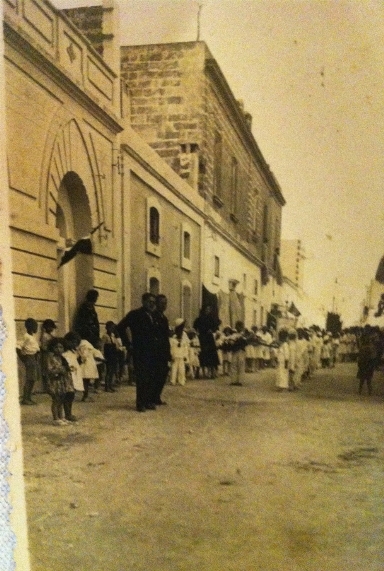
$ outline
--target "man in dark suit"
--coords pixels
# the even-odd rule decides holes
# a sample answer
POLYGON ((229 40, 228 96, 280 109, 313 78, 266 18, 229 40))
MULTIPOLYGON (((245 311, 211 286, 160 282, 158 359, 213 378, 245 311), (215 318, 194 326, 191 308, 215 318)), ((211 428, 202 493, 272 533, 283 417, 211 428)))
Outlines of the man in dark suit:
POLYGON ((167 379, 169 371, 169 364, 171 360, 169 334, 169 323, 165 313, 167 306, 167 297, 163 294, 156 295, 156 306, 157 308, 154 317, 157 330, 156 336, 157 338, 157 372, 154 390, 154 403, 157 405, 163 405, 167 404, 161 399, 161 394, 167 379))
POLYGON ((136 408, 138 412, 143 412, 156 409, 155 401, 155 388, 157 369, 158 342, 157 339, 157 327, 154 316, 156 308, 156 297, 152 294, 147 292, 142 295, 142 307, 129 311, 117 326, 119 332, 123 343, 132 356, 136 382, 136 408))

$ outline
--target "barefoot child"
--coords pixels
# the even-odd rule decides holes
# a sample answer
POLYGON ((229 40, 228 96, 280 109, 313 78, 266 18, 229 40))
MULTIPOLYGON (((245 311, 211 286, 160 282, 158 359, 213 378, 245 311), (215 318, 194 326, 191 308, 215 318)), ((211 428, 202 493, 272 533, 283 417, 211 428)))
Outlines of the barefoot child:
POLYGON ((181 385, 185 385, 186 377, 186 366, 188 362, 189 350, 189 340, 187 335, 184 330, 185 320, 181 318, 175 320, 174 333, 170 339, 171 355, 172 359, 170 384, 174 385, 178 383, 181 385))
MULTIPOLYGON (((63 355, 64 359, 67 361, 70 369, 73 385, 75 391, 83 391, 84 389, 81 366, 81 359, 78 350, 81 340, 80 336, 74 332, 69 332, 64 336, 65 348, 66 349, 63 355)), ((75 394, 74 392, 69 395, 64 404, 65 419, 71 422, 77 421, 77 418, 72 413, 72 407, 75 394)))
POLYGON ((73 401, 74 389, 70 367, 66 359, 62 356, 64 352, 64 340, 59 338, 53 338, 47 348, 47 357, 46 361, 47 371, 47 391, 50 395, 52 399, 51 409, 53 418, 53 424, 58 425, 64 425, 69 423, 69 420, 64 420, 64 408, 73 401))

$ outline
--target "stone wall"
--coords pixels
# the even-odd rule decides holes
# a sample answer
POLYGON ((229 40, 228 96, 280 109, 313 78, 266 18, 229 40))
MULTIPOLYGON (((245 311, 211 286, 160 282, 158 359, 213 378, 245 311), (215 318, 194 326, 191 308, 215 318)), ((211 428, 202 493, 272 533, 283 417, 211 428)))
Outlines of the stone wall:
POLYGON ((203 74, 205 54, 204 43, 187 43, 121 47, 121 72, 129 87, 131 106, 131 125, 177 173, 180 169, 179 157, 182 144, 189 143, 201 144, 204 121, 203 95, 204 85, 204 78, 203 74))
POLYGON ((103 57, 103 42, 104 38, 103 33, 103 6, 91 6, 89 7, 85 7, 69 9, 63 9, 62 11, 85 36, 90 42, 96 51, 103 57))
POLYGON ((120 229, 116 222, 121 207, 114 167, 117 134, 121 129, 114 113, 115 76, 103 61, 88 45, 80 33, 47 2, 25 0, 22 10, 18 3, 6 5, 4 14, 7 144, 13 280, 18 335, 23 331, 23 321, 30 316, 40 322, 49 317, 59 322, 61 334, 70 327, 75 309, 88 288, 97 287, 100 291, 98 312, 101 322, 117 318, 117 278, 119 253, 116 244, 120 242, 120 229), (58 265, 65 248, 87 234, 102 221, 104 225, 92 236, 94 256, 77 257, 59 270, 58 265))

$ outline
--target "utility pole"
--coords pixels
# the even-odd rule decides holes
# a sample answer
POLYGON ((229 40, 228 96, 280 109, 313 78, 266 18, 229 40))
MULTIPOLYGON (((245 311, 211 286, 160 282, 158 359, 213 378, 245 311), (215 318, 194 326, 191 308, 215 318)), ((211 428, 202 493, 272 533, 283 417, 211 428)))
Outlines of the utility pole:
POLYGON ((201 40, 200 39, 200 19, 201 13, 203 6, 203 4, 199 4, 198 6, 197 21, 197 41, 201 40))

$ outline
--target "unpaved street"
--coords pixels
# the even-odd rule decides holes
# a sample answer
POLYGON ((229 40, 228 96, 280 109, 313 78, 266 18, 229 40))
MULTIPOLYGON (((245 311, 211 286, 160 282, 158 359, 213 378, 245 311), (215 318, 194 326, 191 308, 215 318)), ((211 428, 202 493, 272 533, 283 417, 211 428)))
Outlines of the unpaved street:
POLYGON ((93 403, 74 402, 74 411, 80 421, 72 426, 51 426, 49 396, 37 395, 39 406, 22 408, 26 482, 32 571, 352 571, 382 571, 384 567, 384 459, 383 446, 384 424, 384 375, 376 372, 373 397, 357 396, 356 366, 347 364, 330 371, 320 371, 296 393, 278 393, 273 389, 273 370, 247 376, 244 387, 231 387, 227 378, 190 381, 186 387, 166 387, 164 397, 169 404, 141 415, 134 410, 134 388, 124 385, 117 393, 96 395, 93 403))

